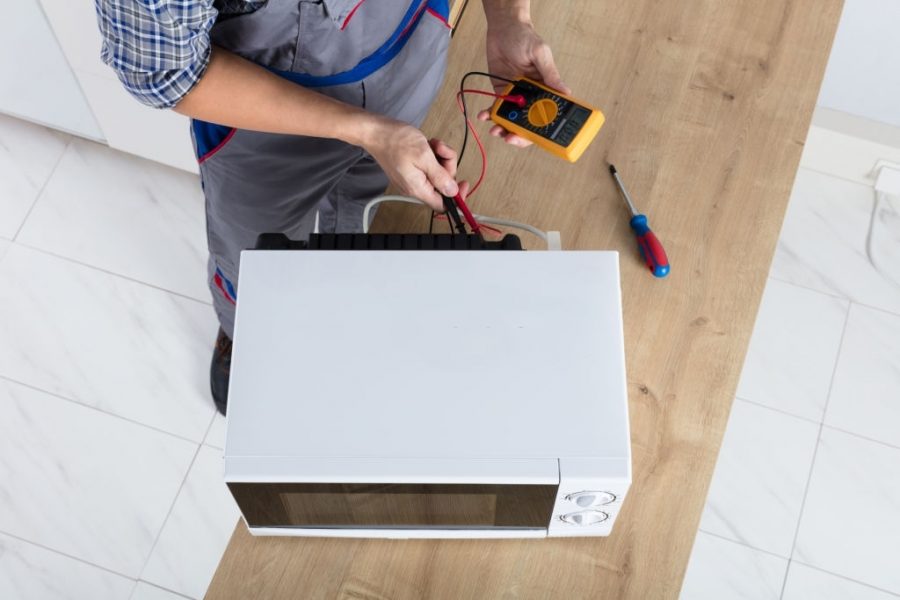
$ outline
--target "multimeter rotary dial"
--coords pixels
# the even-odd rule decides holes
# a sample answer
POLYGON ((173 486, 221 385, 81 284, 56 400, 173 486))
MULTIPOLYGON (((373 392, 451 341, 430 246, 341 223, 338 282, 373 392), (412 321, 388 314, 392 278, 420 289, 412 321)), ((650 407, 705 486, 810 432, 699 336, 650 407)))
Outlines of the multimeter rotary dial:
POLYGON ((559 108, 556 102, 549 98, 543 98, 534 102, 530 107, 528 111, 528 120, 531 125, 538 128, 546 127, 554 121, 557 117, 559 112, 559 108))

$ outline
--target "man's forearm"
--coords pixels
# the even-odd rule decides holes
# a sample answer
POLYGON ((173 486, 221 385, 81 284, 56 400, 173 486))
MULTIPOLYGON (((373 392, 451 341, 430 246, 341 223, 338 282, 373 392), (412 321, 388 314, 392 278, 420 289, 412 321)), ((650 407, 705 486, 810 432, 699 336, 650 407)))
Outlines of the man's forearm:
POLYGON ((502 20, 513 19, 525 22, 530 22, 530 0, 483 0, 483 5, 489 28, 492 23, 496 23, 502 20))
POLYGON ((355 107, 307 89, 286 80, 251 62, 223 49, 214 47, 205 73, 198 83, 175 107, 176 112, 195 118, 240 129, 338 139, 354 145, 364 146, 368 138, 374 135, 382 118, 355 107))
POLYGON ((177 112, 207 121, 240 129, 274 133, 338 139, 363 148, 377 161, 392 182, 404 193, 422 199, 437 211, 442 209, 442 200, 436 189, 451 197, 459 191, 454 180, 456 153, 437 139, 431 142, 414 126, 349 105, 310 90, 280 77, 257 65, 221 48, 214 48, 207 68, 197 85, 174 107, 177 112))

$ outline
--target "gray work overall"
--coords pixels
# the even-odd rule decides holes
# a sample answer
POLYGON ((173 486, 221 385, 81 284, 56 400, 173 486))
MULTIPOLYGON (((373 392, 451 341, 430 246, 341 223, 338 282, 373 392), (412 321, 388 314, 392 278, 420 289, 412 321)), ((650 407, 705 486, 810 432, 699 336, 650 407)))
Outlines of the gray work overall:
MULTIPOLYGON (((296 83, 355 106, 419 126, 442 83, 450 30, 447 24, 448 0, 271 0, 255 12, 218 21, 210 32, 213 43, 265 67, 296 83)), ((232 337, 240 251, 254 246, 258 233, 282 232, 294 239, 305 239, 311 231, 318 210, 320 232, 360 232, 364 203, 383 192, 389 182, 380 167, 363 149, 332 139, 272 134, 230 128, 194 120, 192 130, 206 202, 210 286, 215 309, 225 333, 232 337)))

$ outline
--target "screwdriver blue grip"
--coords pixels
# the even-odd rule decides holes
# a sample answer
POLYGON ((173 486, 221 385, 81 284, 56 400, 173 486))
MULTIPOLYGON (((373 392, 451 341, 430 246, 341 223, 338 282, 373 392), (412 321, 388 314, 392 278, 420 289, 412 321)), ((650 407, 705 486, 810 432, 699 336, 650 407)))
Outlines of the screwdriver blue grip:
POLYGON ((668 275, 670 268, 666 253, 658 239, 649 227, 647 217, 641 213, 631 218, 630 225, 637 237, 640 252, 650 270, 654 276, 662 278, 668 275))

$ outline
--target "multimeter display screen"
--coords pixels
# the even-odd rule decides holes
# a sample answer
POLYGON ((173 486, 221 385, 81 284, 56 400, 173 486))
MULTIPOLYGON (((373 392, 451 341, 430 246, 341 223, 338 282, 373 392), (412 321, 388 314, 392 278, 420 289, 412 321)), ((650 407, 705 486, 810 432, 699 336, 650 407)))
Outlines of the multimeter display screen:
POLYGON ((575 138, 591 114, 591 111, 555 94, 551 91, 531 85, 526 82, 520 82, 508 93, 512 95, 521 94, 527 100, 523 108, 512 102, 504 101, 497 112, 498 116, 534 133, 563 147, 567 147, 575 138))

